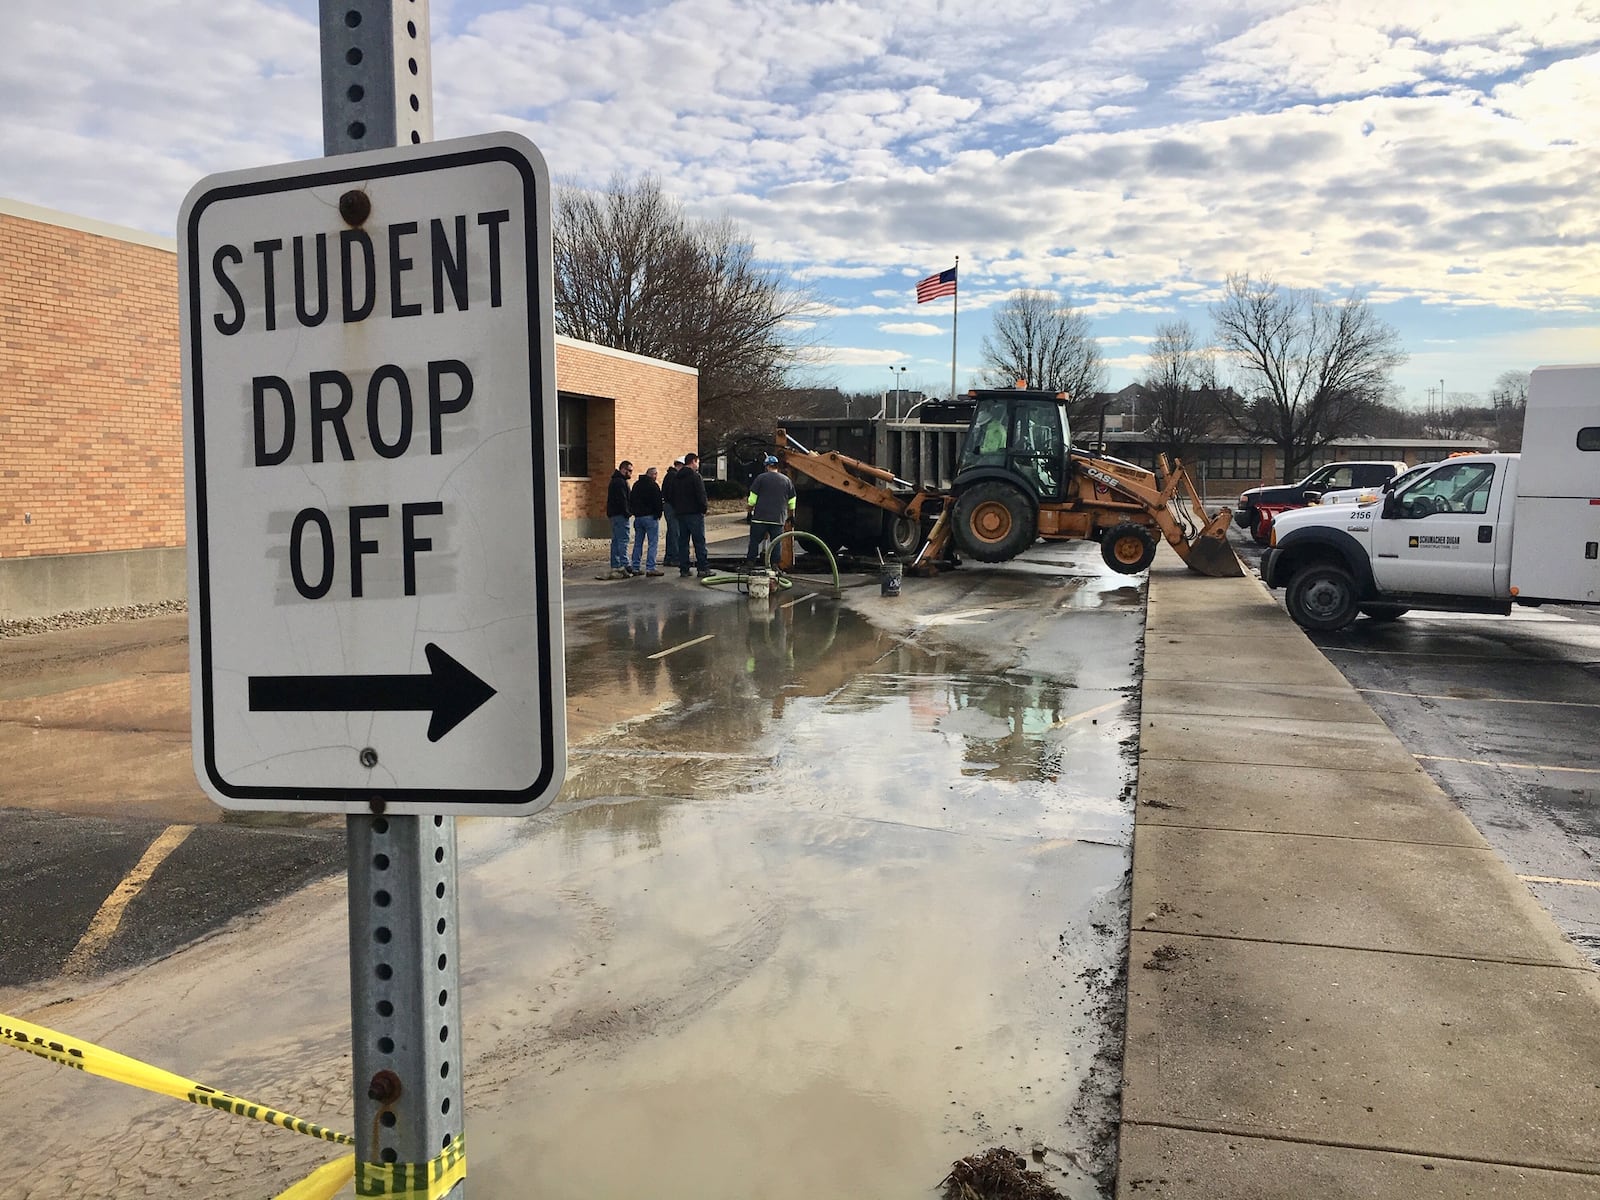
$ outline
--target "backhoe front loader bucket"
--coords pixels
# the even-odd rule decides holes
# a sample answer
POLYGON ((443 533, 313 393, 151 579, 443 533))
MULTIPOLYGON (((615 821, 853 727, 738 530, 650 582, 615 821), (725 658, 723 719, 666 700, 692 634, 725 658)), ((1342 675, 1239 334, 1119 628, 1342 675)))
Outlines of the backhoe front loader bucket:
MULTIPOLYGON (((1190 570, 1206 576, 1221 578, 1242 576, 1243 572, 1237 555, 1226 540, 1226 524, 1217 535, 1204 534, 1196 538, 1184 548, 1177 548, 1190 570)), ((1225 517, 1231 521, 1231 512, 1225 517)))
POLYGON ((1227 542, 1227 531, 1232 520, 1231 510, 1224 508, 1214 516, 1208 516, 1191 478, 1180 462, 1168 466, 1165 455, 1158 459, 1163 472, 1169 479, 1173 472, 1178 476, 1178 485, 1167 504, 1167 510, 1182 532, 1181 541, 1172 544, 1189 569, 1205 576, 1221 578, 1242 576, 1243 570, 1238 557, 1227 542))

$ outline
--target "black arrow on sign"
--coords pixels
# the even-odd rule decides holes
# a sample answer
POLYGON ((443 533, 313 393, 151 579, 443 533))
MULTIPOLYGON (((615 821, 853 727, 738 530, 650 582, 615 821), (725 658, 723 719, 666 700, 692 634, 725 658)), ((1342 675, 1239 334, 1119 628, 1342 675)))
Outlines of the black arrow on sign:
POLYGON ((429 642, 424 648, 430 673, 415 675, 250 676, 248 682, 249 710, 255 712, 412 711, 431 711, 427 737, 430 742, 438 741, 497 692, 437 646, 429 642))

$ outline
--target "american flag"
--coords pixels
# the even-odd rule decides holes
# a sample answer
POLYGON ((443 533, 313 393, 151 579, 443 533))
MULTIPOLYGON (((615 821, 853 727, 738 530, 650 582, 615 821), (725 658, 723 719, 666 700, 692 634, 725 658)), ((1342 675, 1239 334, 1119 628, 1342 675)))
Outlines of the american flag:
POLYGON ((947 270, 930 276, 917 283, 916 294, 918 304, 947 296, 953 296, 957 290, 957 269, 953 267, 947 270))

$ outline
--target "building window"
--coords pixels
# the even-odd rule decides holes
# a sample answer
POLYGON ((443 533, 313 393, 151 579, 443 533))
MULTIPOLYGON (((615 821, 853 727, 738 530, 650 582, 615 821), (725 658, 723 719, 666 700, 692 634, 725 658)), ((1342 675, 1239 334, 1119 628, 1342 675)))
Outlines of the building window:
POLYGON ((562 477, 585 477, 589 476, 588 461, 588 406, 586 397, 560 394, 558 398, 558 471, 562 477))
POLYGON ((1577 447, 1580 451, 1600 451, 1600 427, 1582 427, 1578 432, 1576 441, 1577 447))
POLYGON ((1226 445, 1206 448, 1204 452, 1204 469, 1207 477, 1213 479, 1233 479, 1254 480, 1262 477, 1263 455, 1260 447, 1244 445, 1226 445))

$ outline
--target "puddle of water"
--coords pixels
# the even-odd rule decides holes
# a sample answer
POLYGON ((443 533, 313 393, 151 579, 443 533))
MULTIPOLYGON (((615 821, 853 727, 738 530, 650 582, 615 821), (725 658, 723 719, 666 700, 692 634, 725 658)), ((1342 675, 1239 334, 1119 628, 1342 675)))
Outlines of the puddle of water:
MULTIPOLYGON (((471 1012, 501 1012, 469 1068, 475 1173, 496 1194, 814 1197, 818 1195, 925 1196, 954 1159, 996 1140, 1087 1153, 1088 1130, 1074 1127, 1070 1112, 1099 1049, 1091 1027, 1105 973, 1117 970, 1123 850, 1079 842, 973 838, 762 803, 772 795, 709 803, 619 802, 631 817, 539 839, 474 875, 467 926, 475 961, 493 962, 493 971, 465 981, 471 1012)), ((1097 1194, 1080 1178, 1076 1196, 1097 1194)))
POLYGON ((733 604, 692 614, 659 613, 655 627, 596 613, 582 652, 600 676, 580 697, 622 688, 657 700, 651 712, 598 736, 572 757, 568 788, 550 816, 512 826, 474 825, 464 847, 466 961, 491 965, 463 980, 476 1051, 467 1064, 476 1180, 492 1194, 806 1198, 822 1195, 928 1196, 956 1158, 993 1144, 1049 1146, 1055 1183, 1074 1198, 1101 1195, 1096 1183, 1068 1159, 1104 1163, 1115 1078, 1094 1082, 1096 1054, 1121 1048, 1106 1024, 1125 942, 1131 766, 1119 741, 1135 730, 1127 688, 1078 689, 1034 673, 988 670, 976 657, 911 645, 832 605, 800 606, 757 620, 733 604), (713 638, 652 661, 648 656, 711 633, 713 638))

